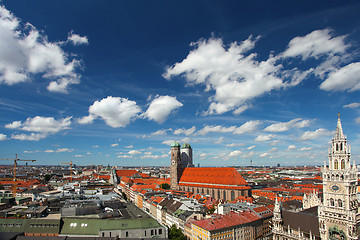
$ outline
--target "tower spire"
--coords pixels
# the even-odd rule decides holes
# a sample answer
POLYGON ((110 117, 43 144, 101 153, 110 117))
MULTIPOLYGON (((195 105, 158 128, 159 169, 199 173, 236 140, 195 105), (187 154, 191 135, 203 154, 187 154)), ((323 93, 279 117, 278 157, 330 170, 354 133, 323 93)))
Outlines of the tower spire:
POLYGON ((345 138, 343 132, 341 123, 340 116, 342 114, 338 113, 338 119, 337 124, 336 131, 334 139, 338 140, 343 139, 345 138))

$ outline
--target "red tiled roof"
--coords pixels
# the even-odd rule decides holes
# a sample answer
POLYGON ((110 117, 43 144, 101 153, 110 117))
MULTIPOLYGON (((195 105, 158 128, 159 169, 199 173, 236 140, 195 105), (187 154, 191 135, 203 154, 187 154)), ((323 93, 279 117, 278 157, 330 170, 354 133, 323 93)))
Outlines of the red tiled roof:
POLYGON ((234 168, 228 167, 224 168, 208 167, 202 168, 185 168, 183 173, 181 177, 179 185, 198 184, 207 184, 214 188, 211 184, 222 185, 227 185, 227 186, 231 185, 235 186, 244 185, 248 185, 247 183, 238 171, 234 168))
POLYGON ((116 170, 116 175, 119 177, 121 177, 125 176, 130 177, 139 172, 136 170, 116 170))
POLYGON ((246 211, 247 212, 235 213, 231 213, 224 215, 213 216, 213 218, 196 221, 192 222, 192 224, 194 224, 206 230, 210 231, 217 230, 234 226, 249 223, 261 219, 256 214, 252 212, 246 211))

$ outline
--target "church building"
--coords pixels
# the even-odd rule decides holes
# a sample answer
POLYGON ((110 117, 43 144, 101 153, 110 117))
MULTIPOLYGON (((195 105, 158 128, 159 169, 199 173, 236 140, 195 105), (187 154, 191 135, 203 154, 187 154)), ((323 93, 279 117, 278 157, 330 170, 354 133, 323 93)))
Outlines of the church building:
POLYGON ((329 161, 328 166, 324 163, 322 168, 323 186, 323 199, 318 206, 308 208, 303 211, 295 213, 282 210, 280 202, 276 201, 274 210, 272 231, 274 240, 288 240, 292 239, 315 240, 319 239, 324 240, 331 240, 335 239, 348 240, 355 240, 359 239, 360 214, 359 209, 359 204, 357 200, 357 192, 358 170, 354 161, 351 165, 350 156, 350 147, 343 132, 339 113, 335 135, 332 139, 328 157, 329 161))
POLYGON ((192 147, 188 144, 184 144, 181 148, 179 142, 174 142, 171 146, 171 164, 170 169, 171 189, 176 190, 189 191, 195 194, 201 194, 208 195, 216 199, 228 200, 231 201, 241 196, 251 196, 251 188, 240 174, 235 168, 229 167, 194 167, 192 157, 192 147))

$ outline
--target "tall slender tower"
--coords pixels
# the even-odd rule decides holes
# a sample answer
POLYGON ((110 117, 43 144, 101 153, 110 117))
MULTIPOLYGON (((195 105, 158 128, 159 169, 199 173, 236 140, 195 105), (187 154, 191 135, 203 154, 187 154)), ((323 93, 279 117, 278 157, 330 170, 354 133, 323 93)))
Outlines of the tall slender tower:
POLYGON ((340 114, 338 114, 337 126, 335 135, 332 140, 329 150, 329 164, 327 167, 325 162, 322 169, 323 181, 323 201, 318 208, 320 235, 322 240, 335 239, 342 239, 351 240, 358 239, 359 230, 358 232, 360 216, 358 212, 357 189, 357 169, 355 162, 351 167, 350 156, 350 146, 347 142, 347 140, 343 133, 340 117, 340 114))
POLYGON ((180 147, 180 143, 179 143, 175 141, 175 142, 171 144, 171 161, 170 172, 171 184, 171 188, 172 190, 176 190, 178 186, 179 181, 181 176, 182 171, 181 162, 180 147))

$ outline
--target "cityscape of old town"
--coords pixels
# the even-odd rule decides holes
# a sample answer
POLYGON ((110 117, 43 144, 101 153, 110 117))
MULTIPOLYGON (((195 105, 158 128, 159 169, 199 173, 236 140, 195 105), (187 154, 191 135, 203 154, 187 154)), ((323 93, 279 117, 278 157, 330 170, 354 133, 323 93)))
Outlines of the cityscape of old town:
POLYGON ((360 40, 360 2, 351 0, 287 1, 186 0, 182 1, 112 0, 105 1, 91 0, 0 0, 0 240, 108 240, 131 239, 218 240, 360 240, 360 40))

